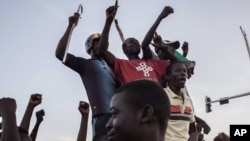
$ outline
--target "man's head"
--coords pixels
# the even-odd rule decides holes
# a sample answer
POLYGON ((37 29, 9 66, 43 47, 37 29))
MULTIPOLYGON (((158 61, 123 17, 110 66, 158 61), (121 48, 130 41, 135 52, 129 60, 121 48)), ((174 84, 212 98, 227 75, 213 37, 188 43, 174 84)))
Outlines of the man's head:
POLYGON ((99 44, 100 34, 98 33, 93 33, 95 34, 91 34, 87 39, 85 43, 85 48, 87 53, 91 55, 91 53, 96 46, 97 48, 98 42, 99 44))
POLYGON ((129 58, 131 57, 129 56, 138 55, 139 55, 141 48, 140 44, 138 40, 134 38, 127 38, 122 45, 122 48, 125 55, 129 58))
POLYGON ((187 76, 187 70, 185 64, 182 62, 172 62, 168 67, 166 70, 165 79, 167 81, 167 85, 178 90, 181 90, 179 89, 184 88, 186 82, 187 76))
POLYGON ((185 62, 185 63, 187 70, 188 75, 188 79, 191 78, 192 75, 194 75, 194 70, 196 63, 195 61, 189 61, 185 62))
POLYGON ((221 133, 220 133, 215 137, 213 141, 230 141, 230 137, 226 134, 223 132, 221 133))
POLYGON ((150 138, 156 140, 158 140, 153 137, 157 136, 164 137, 165 132, 167 127, 167 123, 170 115, 170 103, 166 93, 161 86, 152 81, 146 80, 140 80, 128 83, 127 83, 117 89, 111 101, 110 106, 112 116, 108 122, 107 122, 106 126, 109 130, 108 137, 110 141, 136 141, 145 139, 150 138))

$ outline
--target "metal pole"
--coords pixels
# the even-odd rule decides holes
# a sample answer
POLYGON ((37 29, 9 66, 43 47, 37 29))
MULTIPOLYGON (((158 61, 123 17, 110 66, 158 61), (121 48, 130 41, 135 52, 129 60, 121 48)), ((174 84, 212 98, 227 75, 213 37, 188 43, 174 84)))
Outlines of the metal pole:
POLYGON ((246 93, 241 94, 229 97, 221 98, 220 99, 209 102, 207 102, 207 104, 212 103, 219 102, 223 100, 227 100, 231 99, 245 96, 250 95, 250 92, 246 92, 246 93))
POLYGON ((228 99, 231 99, 245 96, 250 95, 250 92, 246 92, 246 93, 241 94, 229 97, 228 99))

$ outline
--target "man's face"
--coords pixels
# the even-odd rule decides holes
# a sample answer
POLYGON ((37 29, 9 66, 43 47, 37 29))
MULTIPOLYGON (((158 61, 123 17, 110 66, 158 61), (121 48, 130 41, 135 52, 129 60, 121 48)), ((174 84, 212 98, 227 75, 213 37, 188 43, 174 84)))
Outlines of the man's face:
POLYGON ((188 79, 191 78, 191 77, 194 73, 195 62, 193 61, 187 61, 189 62, 185 62, 185 64, 187 69, 188 79))
POLYGON ((182 63, 175 63, 177 64, 173 64, 175 65, 171 67, 173 67, 171 71, 171 73, 169 77, 168 83, 172 83, 170 84, 177 88, 180 89, 180 88, 184 88, 187 77, 187 71, 186 66, 182 63))
POLYGON ((169 51, 173 54, 175 54, 176 49, 174 45, 175 44, 171 44, 167 45, 169 51))
POLYGON ((126 44, 126 52, 129 54, 139 54, 140 52, 140 46, 141 48, 139 41, 134 38, 128 38, 128 40, 127 38, 125 42, 126 44))
POLYGON ((108 140, 111 141, 130 141, 137 140, 139 135, 141 134, 138 134, 140 125, 138 125, 139 123, 137 113, 125 100, 126 99, 125 95, 127 95, 125 93, 121 93, 121 94, 114 95, 111 101, 110 106, 112 116, 108 122, 107 121, 106 128, 110 129, 109 130, 108 135, 108 140))
POLYGON ((168 55, 161 50, 157 50, 157 55, 159 58, 160 59, 165 60, 169 60, 170 59, 168 55))
POLYGON ((94 56, 96 55, 97 51, 96 50, 99 44, 99 39, 95 39, 92 44, 93 46, 88 52, 89 55, 94 56))

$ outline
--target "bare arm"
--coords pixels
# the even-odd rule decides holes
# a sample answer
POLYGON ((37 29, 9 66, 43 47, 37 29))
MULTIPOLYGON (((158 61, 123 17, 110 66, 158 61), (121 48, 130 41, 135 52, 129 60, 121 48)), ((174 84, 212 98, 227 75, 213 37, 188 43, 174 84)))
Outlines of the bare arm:
POLYGON ((169 55, 170 60, 175 62, 176 61, 180 62, 181 60, 175 56, 172 52, 168 50, 166 46, 164 46, 163 45, 162 50, 168 57, 169 55))
POLYGON ((42 99, 42 95, 40 94, 32 94, 30 97, 29 102, 26 108, 26 110, 23 117, 21 122, 20 127, 28 131, 29 131, 30 120, 33 112, 34 108, 41 103, 42 99))
POLYGON ((43 117, 45 114, 44 110, 39 110, 41 111, 36 112, 36 118, 37 118, 34 128, 33 128, 31 133, 30 136, 32 140, 32 141, 36 141, 36 139, 38 131, 40 125, 43 120, 43 117))
POLYGON ((73 26, 76 26, 78 22, 80 16, 79 13, 75 13, 73 16, 69 17, 69 23, 64 34, 61 39, 60 39, 58 44, 56 50, 55 54, 58 59, 62 61, 65 53, 66 52, 66 48, 69 40, 70 40, 70 35, 72 31, 73 33, 73 28, 74 30, 73 26))
POLYGON ((169 15, 169 14, 173 13, 173 9, 169 6, 165 6, 164 8, 158 17, 155 22, 151 27, 147 33, 142 43, 143 59, 151 59, 152 57, 152 52, 150 48, 149 47, 150 44, 154 36, 154 34, 162 19, 163 19, 169 15))
POLYGON ((21 141, 18 130, 16 122, 16 113, 15 115, 16 109, 16 103, 15 99, 9 98, 1 98, 0 101, 0 115, 2 118, 2 132, 1 136, 0 141, 21 141))
POLYGON ((163 52, 168 56, 168 59, 169 57, 171 61, 181 61, 174 55, 176 54, 174 54, 170 51, 169 51, 167 46, 164 45, 162 40, 161 36, 155 33, 155 35, 153 39, 154 43, 152 44, 155 48, 159 49, 163 52))
POLYGON ((201 124, 204 132, 206 134, 208 134, 211 130, 210 126, 202 119, 196 116, 195 115, 195 120, 196 122, 201 124))
POLYGON ((81 122, 79 132, 77 137, 77 141, 86 141, 87 133, 88 118, 89 116, 89 104, 83 101, 81 101, 80 100, 78 109, 80 112, 82 117, 81 118, 81 122))
POLYGON ((189 131, 190 136, 191 134, 196 132, 197 131, 196 127, 195 122, 191 123, 190 122, 189 131))
POLYGON ((188 141, 199 141, 199 139, 200 133, 195 132, 193 133, 189 136, 188 141))
POLYGON ((115 25, 118 32, 121 40, 123 44, 125 41, 124 36, 120 27, 118 23, 118 21, 119 20, 115 19, 115 25))
POLYGON ((104 59, 111 68, 114 68, 114 61, 115 57, 112 53, 108 51, 108 47, 109 43, 108 44, 109 36, 110 28, 115 16, 117 8, 118 8, 117 4, 116 6, 111 6, 106 10, 106 14, 107 16, 106 20, 101 36, 97 50, 98 54, 104 59))
POLYGON ((188 53, 189 47, 188 46, 188 42, 185 41, 182 46, 183 56, 186 57, 188 53))

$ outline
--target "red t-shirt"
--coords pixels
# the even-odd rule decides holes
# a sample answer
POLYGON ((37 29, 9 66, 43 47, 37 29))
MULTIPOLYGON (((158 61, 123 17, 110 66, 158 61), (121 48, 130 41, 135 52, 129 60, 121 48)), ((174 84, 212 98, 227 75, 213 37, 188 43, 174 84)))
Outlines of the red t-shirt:
POLYGON ((162 76, 165 74, 166 70, 166 69, 170 63, 170 61, 166 60, 157 60, 153 59, 145 60, 140 59, 132 60, 127 60, 115 58, 114 70, 113 70, 115 75, 117 78, 122 84, 127 83, 133 81, 144 79, 145 80, 151 80, 156 82, 160 84, 161 82, 162 76))

